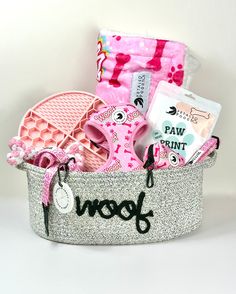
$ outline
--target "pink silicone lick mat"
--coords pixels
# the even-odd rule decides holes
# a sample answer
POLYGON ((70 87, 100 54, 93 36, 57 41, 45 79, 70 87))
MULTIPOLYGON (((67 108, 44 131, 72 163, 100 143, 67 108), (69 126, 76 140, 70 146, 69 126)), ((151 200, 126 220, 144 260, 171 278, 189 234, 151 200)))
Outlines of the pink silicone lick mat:
POLYGON ((105 102, 98 97, 85 92, 73 91, 56 94, 45 99, 27 111, 20 125, 18 134, 27 146, 32 146, 38 149, 46 147, 58 146, 64 149, 73 142, 79 141, 84 146, 85 166, 85 171, 94 171, 104 164, 107 159, 107 153, 104 149, 95 147, 86 137, 83 128, 90 115, 100 107, 105 105, 105 102))

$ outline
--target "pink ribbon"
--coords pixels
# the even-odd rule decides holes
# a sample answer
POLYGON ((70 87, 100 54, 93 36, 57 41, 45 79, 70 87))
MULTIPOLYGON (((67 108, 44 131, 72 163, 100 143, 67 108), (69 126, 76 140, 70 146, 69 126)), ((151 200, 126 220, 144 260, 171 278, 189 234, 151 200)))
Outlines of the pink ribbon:
MULTIPOLYGON (((34 161, 34 165, 36 165, 40 167, 47 169, 46 170, 43 181, 42 202, 47 207, 50 201, 50 187, 54 176, 57 171, 60 164, 66 164, 70 160, 71 156, 64 150, 60 148, 46 148, 48 149, 44 149, 38 153, 34 161)), ((76 153, 74 157, 75 158, 75 162, 71 161, 70 162, 68 166, 70 170, 78 171, 81 170, 81 164, 77 162, 76 161, 76 153)))

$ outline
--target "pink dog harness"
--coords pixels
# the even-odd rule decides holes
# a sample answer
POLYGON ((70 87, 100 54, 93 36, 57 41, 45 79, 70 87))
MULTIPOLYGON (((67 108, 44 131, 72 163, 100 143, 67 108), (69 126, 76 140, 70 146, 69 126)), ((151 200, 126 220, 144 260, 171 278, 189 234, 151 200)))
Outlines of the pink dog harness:
POLYGON ((127 171, 137 170, 142 169, 143 163, 136 155, 133 147, 134 141, 146 131, 147 127, 147 123, 143 116, 137 108, 130 104, 122 104, 120 105, 112 105, 104 107, 98 112, 91 115, 89 121, 85 124, 84 129, 87 136, 95 143, 100 144, 107 140, 109 151, 109 157, 106 163, 97 170, 100 172, 127 171))

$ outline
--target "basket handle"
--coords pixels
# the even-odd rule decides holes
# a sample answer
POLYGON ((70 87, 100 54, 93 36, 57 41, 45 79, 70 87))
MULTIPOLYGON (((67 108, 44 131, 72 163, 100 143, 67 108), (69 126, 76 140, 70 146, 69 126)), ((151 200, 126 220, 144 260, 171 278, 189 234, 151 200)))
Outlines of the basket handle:
MULTIPOLYGON (((215 164, 217 157, 217 152, 215 151, 209 155, 204 161, 202 164, 202 167, 205 168, 211 168, 215 164)), ((29 164, 24 162, 17 166, 17 167, 19 170, 26 171, 29 169, 29 164)))
POLYGON ((35 171, 35 168, 37 168, 37 173, 43 174, 45 173, 45 169, 38 167, 34 165, 30 164, 26 162, 24 162, 16 166, 16 168, 22 171, 27 172, 30 170, 31 171, 35 171))
POLYGON ((27 170, 26 163, 24 162, 20 164, 15 167, 20 170, 25 171, 27 170))
POLYGON ((204 167, 202 168, 211 168, 215 164, 217 156, 217 152, 215 150, 214 152, 210 154, 207 158, 208 159, 205 159, 202 166, 204 167))

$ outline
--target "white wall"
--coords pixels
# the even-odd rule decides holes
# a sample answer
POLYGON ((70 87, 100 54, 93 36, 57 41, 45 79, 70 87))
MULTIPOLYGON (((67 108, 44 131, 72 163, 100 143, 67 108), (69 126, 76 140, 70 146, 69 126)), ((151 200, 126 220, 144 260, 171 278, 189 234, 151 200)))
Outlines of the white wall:
POLYGON ((96 37, 100 28, 107 28, 132 33, 153 35, 157 37, 182 41, 189 46, 200 61, 202 65, 191 85, 191 89, 200 95, 210 98, 221 103, 223 107, 222 113, 216 129, 215 134, 221 137, 221 145, 216 166, 206 172, 204 185, 205 193, 214 194, 236 194, 236 178, 235 174, 236 158, 235 154, 236 98, 236 61, 235 57, 236 49, 236 0, 165 0, 161 1, 157 0, 121 0, 117 1, 99 0, 94 1, 64 0, 0 0, 0 87, 1 93, 0 116, 1 136, 0 143, 1 164, 0 168, 1 196, 7 197, 13 195, 22 196, 27 194, 26 177, 22 172, 8 166, 5 162, 5 156, 8 150, 7 141, 17 133, 17 129, 21 118, 27 109, 43 98, 55 92, 73 89, 84 90, 94 92, 95 86, 96 37))

